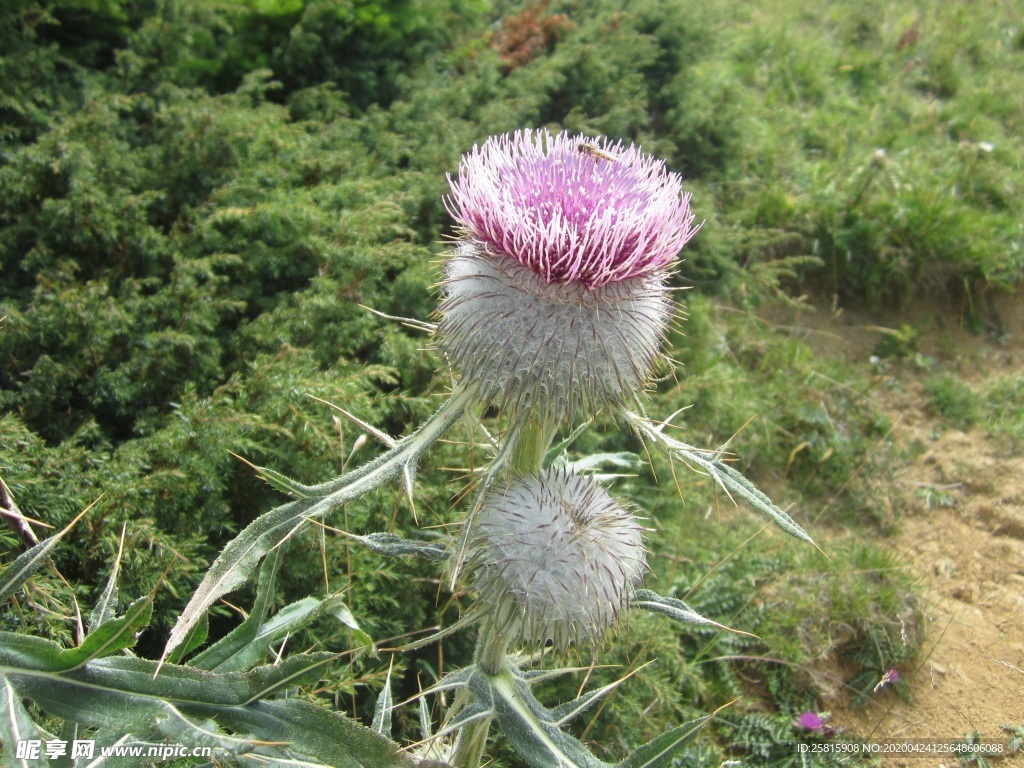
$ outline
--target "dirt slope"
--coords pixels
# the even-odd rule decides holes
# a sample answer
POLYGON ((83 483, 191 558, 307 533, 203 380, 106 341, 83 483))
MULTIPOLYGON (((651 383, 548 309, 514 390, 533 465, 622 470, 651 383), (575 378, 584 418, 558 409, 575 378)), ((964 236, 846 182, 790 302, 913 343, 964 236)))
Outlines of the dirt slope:
MULTIPOLYGON (((910 572, 920 580, 927 626, 924 650, 915 667, 906 671, 914 704, 908 705, 888 691, 863 708, 849 709, 841 699, 834 702, 832 722, 865 739, 960 739, 973 732, 1005 744, 1009 736, 999 728, 1003 723, 1024 727, 1024 456, 1009 454, 1006 444, 990 436, 982 424, 961 432, 933 411, 922 382, 939 371, 950 371, 978 390, 1006 376, 1024 377, 1024 298, 1003 300, 995 310, 1002 325, 999 342, 957 328, 956 315, 943 306, 919 307, 905 315, 885 318, 850 312, 793 313, 772 320, 789 325, 823 355, 840 355, 877 378, 871 399, 894 423, 895 454, 906 457, 887 493, 899 520, 896 535, 879 539, 900 554, 910 572), (935 361, 927 368, 908 362, 870 361, 885 328, 898 329, 905 325, 925 329, 916 346, 919 352, 935 361)), ((956 765, 955 759, 884 760, 884 765, 956 765)))

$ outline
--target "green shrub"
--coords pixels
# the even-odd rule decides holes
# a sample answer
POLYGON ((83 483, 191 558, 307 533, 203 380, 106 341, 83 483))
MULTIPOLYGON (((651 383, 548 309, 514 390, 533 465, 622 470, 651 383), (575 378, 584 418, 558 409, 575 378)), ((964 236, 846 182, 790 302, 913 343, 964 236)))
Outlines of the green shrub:
POLYGON ((978 396, 973 390, 954 375, 946 374, 925 380, 924 387, 929 396, 932 407, 943 417, 959 428, 966 430, 979 419, 981 412, 978 396))

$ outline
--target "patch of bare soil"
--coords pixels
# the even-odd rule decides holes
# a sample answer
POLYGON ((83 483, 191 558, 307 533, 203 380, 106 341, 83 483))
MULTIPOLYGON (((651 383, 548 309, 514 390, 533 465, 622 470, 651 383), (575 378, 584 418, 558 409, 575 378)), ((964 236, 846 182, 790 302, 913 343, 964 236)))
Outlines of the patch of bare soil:
MULTIPOLYGON (((1003 300, 995 309, 1001 326, 999 341, 957 328, 956 314, 941 306, 918 307, 904 315, 882 319, 865 314, 824 310, 771 318, 778 325, 786 325, 824 355, 839 355, 877 376, 871 399, 893 422, 894 455, 906 457, 887 495, 899 519, 896 535, 878 538, 881 544, 898 552, 909 571, 919 580, 927 630, 923 650, 913 667, 905 670, 913 703, 908 704, 884 689, 867 705, 853 710, 841 698, 834 702, 832 723, 863 739, 960 739, 976 731, 984 741, 1007 743, 1009 736, 1000 725, 1024 726, 1024 457, 1010 454, 1006 446, 986 432, 984 424, 962 432, 933 412, 922 381, 936 373, 949 370, 977 389, 1008 376, 1024 377, 1024 297, 1003 300), (919 351, 935 361, 930 371, 912 363, 870 360, 886 329, 899 330, 905 325, 924 330, 916 345, 919 351)), ((883 766, 957 765, 955 758, 883 759, 883 766)))

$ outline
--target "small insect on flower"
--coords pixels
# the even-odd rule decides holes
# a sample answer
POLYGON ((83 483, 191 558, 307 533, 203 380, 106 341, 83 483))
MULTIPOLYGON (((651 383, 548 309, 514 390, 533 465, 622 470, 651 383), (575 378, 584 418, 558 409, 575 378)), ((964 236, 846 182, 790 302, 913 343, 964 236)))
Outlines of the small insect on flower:
POLYGON ((611 153, 601 150, 597 145, 590 143, 582 142, 577 145, 577 150, 581 155, 585 155, 597 159, 613 162, 617 162, 617 157, 611 153))

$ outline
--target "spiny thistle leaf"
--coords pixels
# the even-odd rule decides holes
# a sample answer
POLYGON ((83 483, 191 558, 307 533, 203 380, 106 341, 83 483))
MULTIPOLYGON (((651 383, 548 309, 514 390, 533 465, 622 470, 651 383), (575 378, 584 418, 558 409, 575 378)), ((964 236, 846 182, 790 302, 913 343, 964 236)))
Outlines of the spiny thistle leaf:
POLYGON ((550 713, 556 724, 560 726, 581 714, 592 706, 603 697, 612 692, 628 679, 652 662, 648 662, 625 676, 607 685, 589 692, 571 701, 552 709, 550 713))
POLYGON ((163 654, 164 660, 189 635, 193 627, 217 599, 245 583, 249 578, 264 555, 305 525, 305 518, 314 516, 313 510, 317 500, 305 499, 286 504, 260 516, 227 545, 209 570, 175 624, 163 654))
POLYGON ((198 622, 193 626, 184 640, 168 657, 168 661, 173 664, 180 664, 183 659, 206 642, 209 631, 209 621, 208 614, 204 614, 198 622))
POLYGON ((449 546, 444 541, 420 541, 403 539, 393 534, 381 532, 363 535, 346 534, 352 539, 362 544, 371 551, 386 556, 416 556, 437 562, 442 562, 448 560, 451 554, 449 546))
POLYGON ((668 765, 683 749, 691 743, 710 718, 703 717, 681 725, 655 738, 632 753, 624 760, 616 768, 661 768, 668 765))
POLYGON ((569 447, 590 427, 592 420, 588 419, 575 427, 564 439, 550 447, 545 454, 542 465, 544 467, 554 466, 559 461, 567 461, 567 452, 569 447))
POLYGON ((479 671, 469 679, 469 687, 479 702, 489 703, 502 730, 521 756, 534 768, 609 768, 608 764, 593 756, 581 742, 563 731, 555 724, 556 718, 534 697, 527 684, 507 670, 497 675, 487 675, 479 671))
POLYGON ((22 706, 19 696, 5 676, 0 675, 0 756, 3 764, 20 768, 45 768, 47 761, 41 753, 37 759, 17 758, 16 747, 19 741, 34 740, 43 740, 39 729, 22 706))
POLYGON ((374 711, 374 717, 372 723, 372 729, 384 736, 391 737, 392 719, 392 710, 394 705, 391 688, 391 669, 389 668, 387 677, 384 685, 376 701, 374 711))
POLYGON ((4 601, 18 590, 36 570, 44 564, 50 553, 57 544, 92 507, 95 501, 80 513, 61 531, 35 545, 14 560, 0 575, 0 602, 4 601))
POLYGON ((180 705, 167 700, 159 693, 152 695, 121 690, 121 680, 104 680, 105 675, 92 673, 88 682, 83 682, 84 675, 76 672, 61 677, 12 674, 9 678, 19 696, 30 698, 49 714, 93 727, 106 728, 122 733, 134 733, 143 738, 159 739, 170 738, 201 746, 210 746, 232 753, 246 751, 249 747, 247 740, 227 737, 183 712, 180 705))
MULTIPOLYGON (((256 596, 249 614, 241 624, 209 648, 203 651, 190 661, 191 666, 213 671, 230 671, 248 668, 255 664, 255 659, 246 663, 236 657, 244 652, 247 657, 253 655, 246 652, 253 644, 261 629, 272 599, 274 581, 281 559, 282 548, 277 548, 263 562, 258 576, 256 596), (236 664, 231 664, 232 659, 237 659, 236 664)), ((255 649, 256 654, 263 654, 266 645, 261 645, 255 649)))
POLYGON ((268 468, 252 465, 257 471, 257 476, 275 489, 295 499, 303 499, 310 498, 309 487, 295 481, 280 473, 268 468))
POLYGON ((796 538, 816 546, 812 538, 785 512, 777 506, 738 471, 721 461, 717 453, 700 450, 665 435, 662 429, 645 417, 624 409, 622 414, 640 436, 652 440, 663 448, 669 455, 697 468, 708 475, 727 492, 735 493, 757 510, 772 519, 778 527, 796 538))
POLYGON ((428 738, 435 740, 442 739, 470 725, 493 718, 495 710, 488 704, 475 701, 459 710, 446 721, 441 729, 428 738))
POLYGON ((640 468, 642 464, 640 457, 636 454, 631 452, 619 452, 615 453, 601 453, 589 455, 573 462, 568 462, 567 466, 573 471, 580 473, 588 473, 603 467, 634 471, 640 468))
POLYGON ((474 395, 474 388, 470 386, 457 392, 418 430, 398 443, 394 449, 333 481, 308 488, 316 497, 290 502, 261 515, 228 544, 209 570, 173 627, 162 657, 164 661, 176 647, 181 644, 194 625, 216 600, 245 583, 251 576, 261 559, 274 548, 280 546, 312 520, 319 519, 338 507, 379 487, 397 475, 405 465, 415 462, 461 415, 464 408, 474 395))
POLYGON ((94 631, 104 623, 115 618, 119 594, 118 587, 118 579, 127 524, 123 524, 116 557, 105 587, 90 616, 89 623, 90 631, 94 631))
POLYGON ((418 697, 418 707, 421 732, 423 740, 429 740, 433 733, 432 724, 429 707, 427 703, 425 694, 418 697))
POLYGON ((257 735, 263 741, 285 743, 289 746, 275 748, 257 747, 253 751, 258 754, 299 756, 314 760, 335 768, 413 768, 415 761, 409 754, 398 751, 398 745, 374 731, 343 715, 300 700, 262 701, 250 707, 228 709, 221 712, 219 720, 237 732, 257 735))
POLYGON ((695 611, 682 601, 675 598, 662 596, 648 589, 642 589, 637 591, 630 603, 631 607, 638 608, 662 614, 681 622, 714 626, 728 631, 746 635, 750 634, 739 630, 735 630, 705 617, 695 611))
POLYGON ((80 667, 92 660, 112 655, 123 649, 134 646, 139 633, 148 626, 152 616, 153 604, 152 598, 148 596, 132 602, 122 617, 107 621, 89 633, 79 647, 62 651, 58 657, 61 671, 67 671, 80 667))
MULTIPOLYGON (((285 689, 320 679, 337 655, 328 653, 302 654, 243 673, 213 673, 165 663, 159 677, 154 677, 156 662, 134 658, 117 657, 95 660, 73 671, 59 671, 60 647, 49 641, 4 633, 0 650, 0 693, 7 689, 9 701, 30 698, 51 715, 121 734, 132 733, 138 742, 171 739, 236 755, 257 750, 269 758, 311 757, 324 765, 345 768, 410 768, 412 760, 397 752, 397 745, 344 716, 298 700, 262 701, 285 689), (243 725, 255 722, 261 724, 248 739, 243 725), (242 736, 228 736, 220 728, 229 727, 242 736)), ((24 734, 27 723, 19 710, 6 707, 4 727, 24 734)))
MULTIPOLYGON (((31 669, 14 666, 5 648, 0 654, 0 673, 8 674, 18 690, 24 685, 61 687, 74 698, 75 691, 84 698, 94 693, 130 697, 140 700, 161 700, 184 705, 242 706, 288 686, 316 680, 336 658, 336 654, 324 652, 291 656, 279 664, 260 666, 246 672, 213 673, 188 667, 165 664, 159 676, 154 677, 158 663, 149 660, 120 656, 97 659, 80 668, 66 671, 52 665, 47 669, 31 669)), ((97 724, 92 721, 71 717, 82 722, 97 724)))
POLYGON ((35 636, 5 632, 0 632, 0 668, 7 668, 12 671, 32 670, 37 671, 57 671, 61 669, 60 656, 64 649, 54 641, 35 636))

